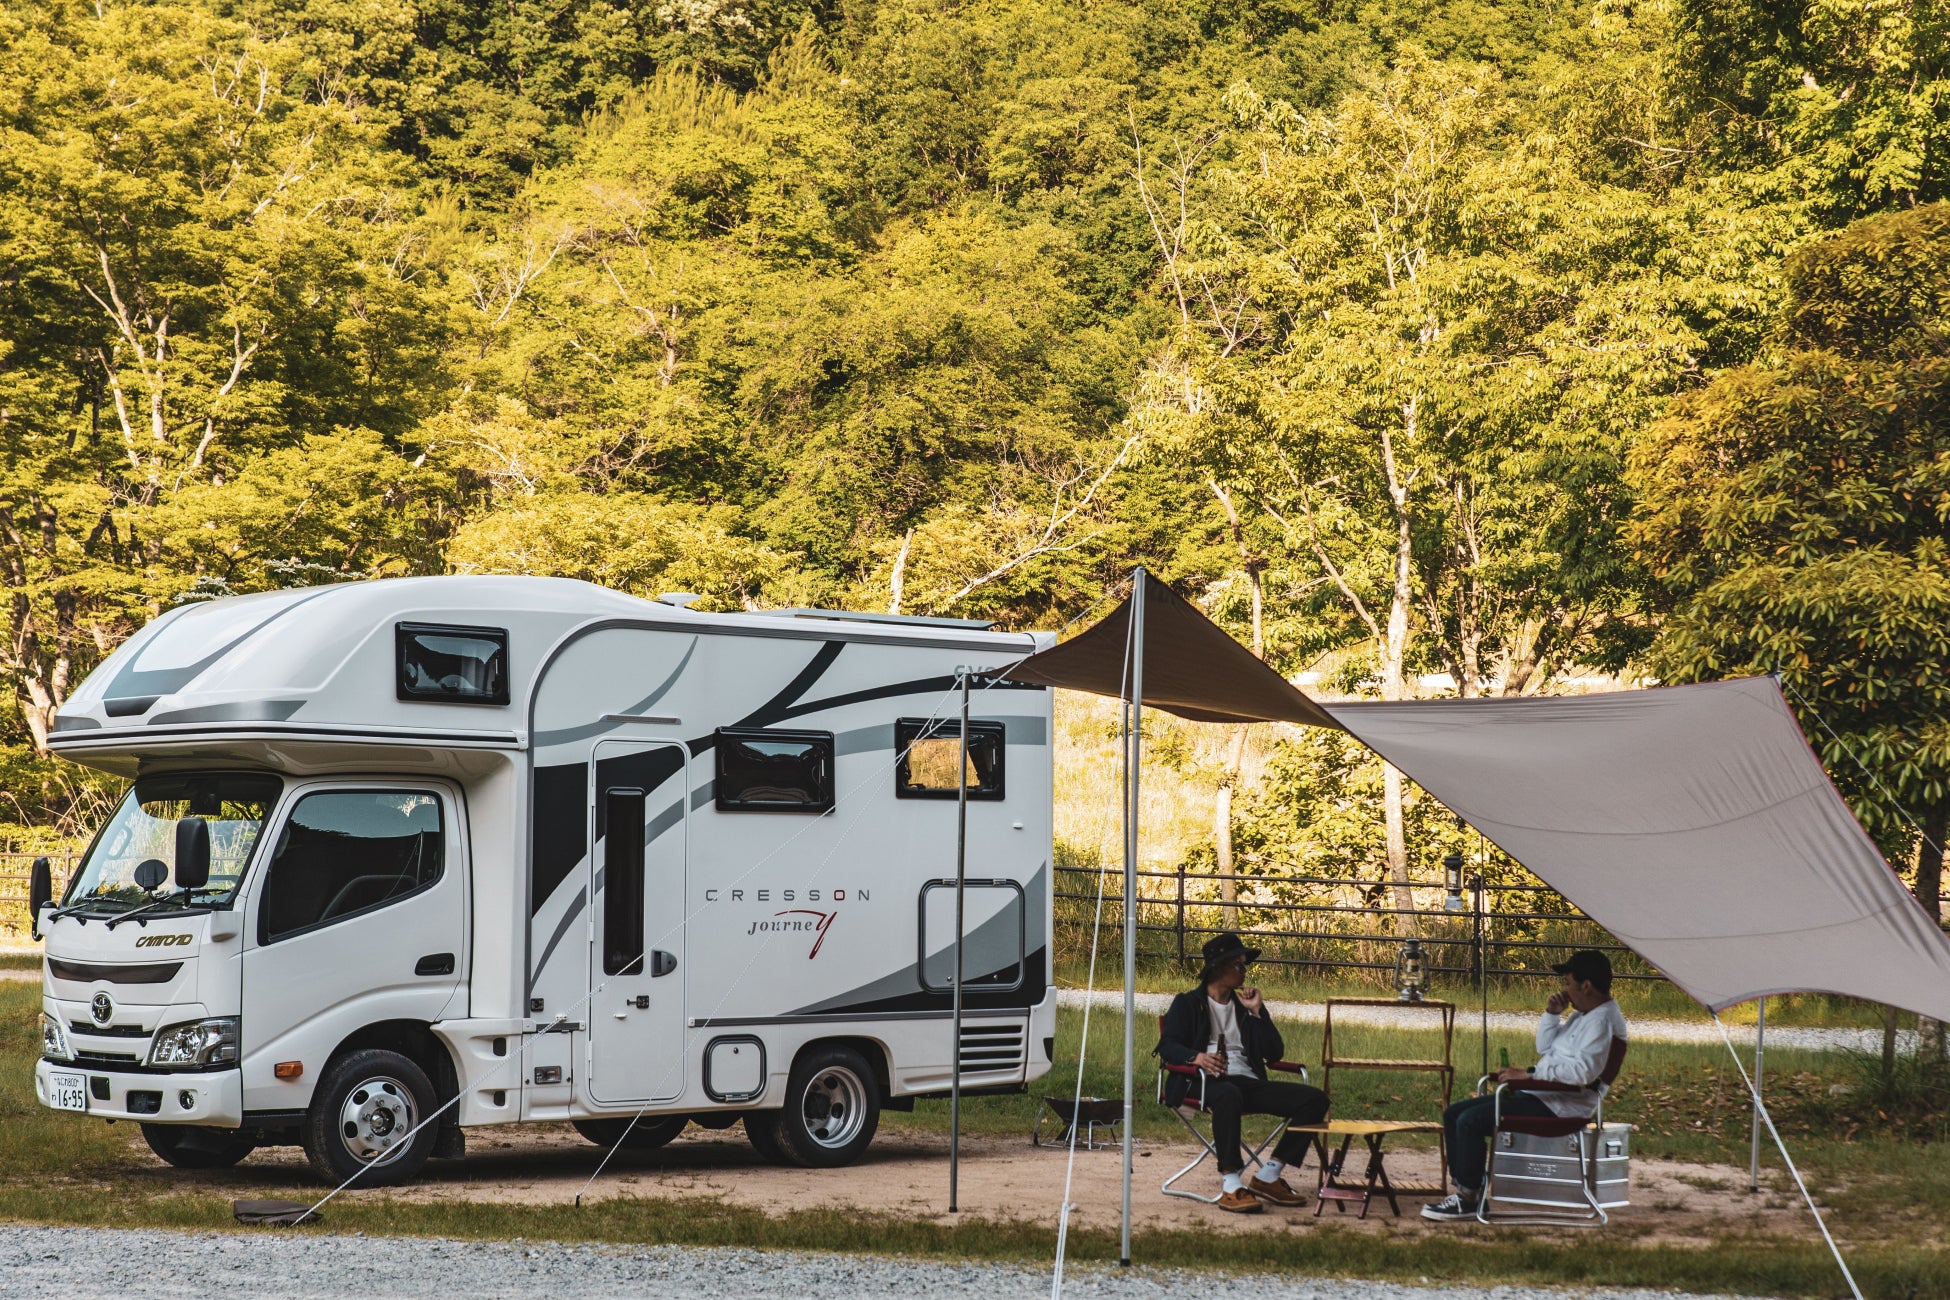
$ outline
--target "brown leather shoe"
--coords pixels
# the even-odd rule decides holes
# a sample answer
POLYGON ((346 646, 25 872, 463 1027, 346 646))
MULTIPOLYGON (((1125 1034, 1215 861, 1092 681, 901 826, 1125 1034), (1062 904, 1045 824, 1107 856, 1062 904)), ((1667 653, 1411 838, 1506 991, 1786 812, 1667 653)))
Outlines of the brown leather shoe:
POLYGON ((1305 1198, 1295 1190, 1282 1177, 1269 1181, 1263 1181, 1257 1178, 1250 1179, 1245 1186, 1254 1196, 1271 1204, 1281 1206, 1298 1206, 1304 1204, 1305 1198))
POLYGON ((1238 1191, 1224 1192, 1216 1203, 1218 1208, 1232 1213, 1263 1213, 1263 1206, 1256 1196, 1243 1187, 1238 1191))

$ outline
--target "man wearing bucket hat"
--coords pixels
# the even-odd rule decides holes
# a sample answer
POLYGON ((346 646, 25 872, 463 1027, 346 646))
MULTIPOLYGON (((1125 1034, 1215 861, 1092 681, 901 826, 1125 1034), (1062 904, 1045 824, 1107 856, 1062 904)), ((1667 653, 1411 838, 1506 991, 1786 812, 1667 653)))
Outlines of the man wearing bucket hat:
MULTIPOLYGON (((1284 1044, 1256 988, 1244 986, 1246 969, 1260 951, 1246 947, 1236 933, 1225 932, 1203 945, 1204 964, 1196 987, 1176 995, 1165 1017, 1157 1054, 1169 1064, 1194 1066, 1204 1073, 1204 1107, 1211 1117, 1214 1145, 1223 1184, 1218 1206, 1231 1212, 1260 1213, 1263 1202, 1290 1207, 1304 1201, 1282 1176, 1289 1164, 1297 1171, 1311 1143, 1307 1135, 1288 1131, 1255 1177, 1246 1179, 1240 1133, 1243 1114, 1272 1115, 1299 1125, 1321 1123, 1330 1107, 1326 1093, 1305 1084, 1268 1081, 1266 1063, 1283 1060, 1284 1044)), ((1165 1102, 1175 1109, 1196 1086, 1194 1077, 1172 1072, 1167 1078, 1165 1102)))
MULTIPOLYGON (((1562 977, 1561 988, 1549 998, 1536 1032, 1537 1063, 1529 1068, 1506 1067, 1489 1076, 1494 1083, 1510 1083, 1529 1078, 1576 1086, 1574 1091, 1527 1092, 1514 1090, 1503 1097, 1504 1115, 1590 1117, 1607 1086, 1601 1081, 1613 1039, 1626 1040, 1627 1024, 1611 995, 1612 971, 1609 957, 1597 950, 1578 950, 1551 969, 1562 977)), ((1423 1208, 1423 1217, 1443 1222, 1474 1217, 1484 1182, 1488 1144, 1496 1119, 1494 1094, 1466 1098, 1449 1106, 1442 1117, 1448 1166, 1458 1192, 1423 1208)))

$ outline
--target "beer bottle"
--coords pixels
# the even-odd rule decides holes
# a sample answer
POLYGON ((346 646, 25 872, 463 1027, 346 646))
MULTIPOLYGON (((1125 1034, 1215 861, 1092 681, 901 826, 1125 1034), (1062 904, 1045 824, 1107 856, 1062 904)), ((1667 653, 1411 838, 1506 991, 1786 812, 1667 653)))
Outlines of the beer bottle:
POLYGON ((1510 1055, 1507 1046, 1499 1048, 1499 1063, 1501 1067, 1506 1069, 1510 1067, 1510 1055))

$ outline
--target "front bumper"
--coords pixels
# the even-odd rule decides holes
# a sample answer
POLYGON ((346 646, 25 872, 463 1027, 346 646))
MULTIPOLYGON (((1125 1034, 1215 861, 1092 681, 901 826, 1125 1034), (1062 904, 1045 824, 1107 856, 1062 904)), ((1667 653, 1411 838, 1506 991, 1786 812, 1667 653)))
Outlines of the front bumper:
MULTIPOLYGON (((80 1075, 85 1079, 88 1096, 87 1117, 153 1123, 169 1123, 235 1128, 243 1126, 242 1078, 241 1069, 188 1072, 139 1072, 106 1070, 95 1067, 57 1062, 43 1058, 36 1064, 35 1081, 36 1099, 46 1108, 52 1095, 50 1076, 55 1073, 80 1075)), ((67 1111, 78 1116, 85 1112, 67 1111)))

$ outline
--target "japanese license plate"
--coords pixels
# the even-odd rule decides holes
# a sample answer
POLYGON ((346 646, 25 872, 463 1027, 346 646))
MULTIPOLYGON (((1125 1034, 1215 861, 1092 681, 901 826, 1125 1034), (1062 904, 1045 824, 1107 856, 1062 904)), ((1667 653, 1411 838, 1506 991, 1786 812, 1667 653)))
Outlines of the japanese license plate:
POLYGON ((86 1081, 85 1076, 72 1074, 49 1074, 51 1103, 53 1108, 85 1112, 88 1108, 86 1081))

